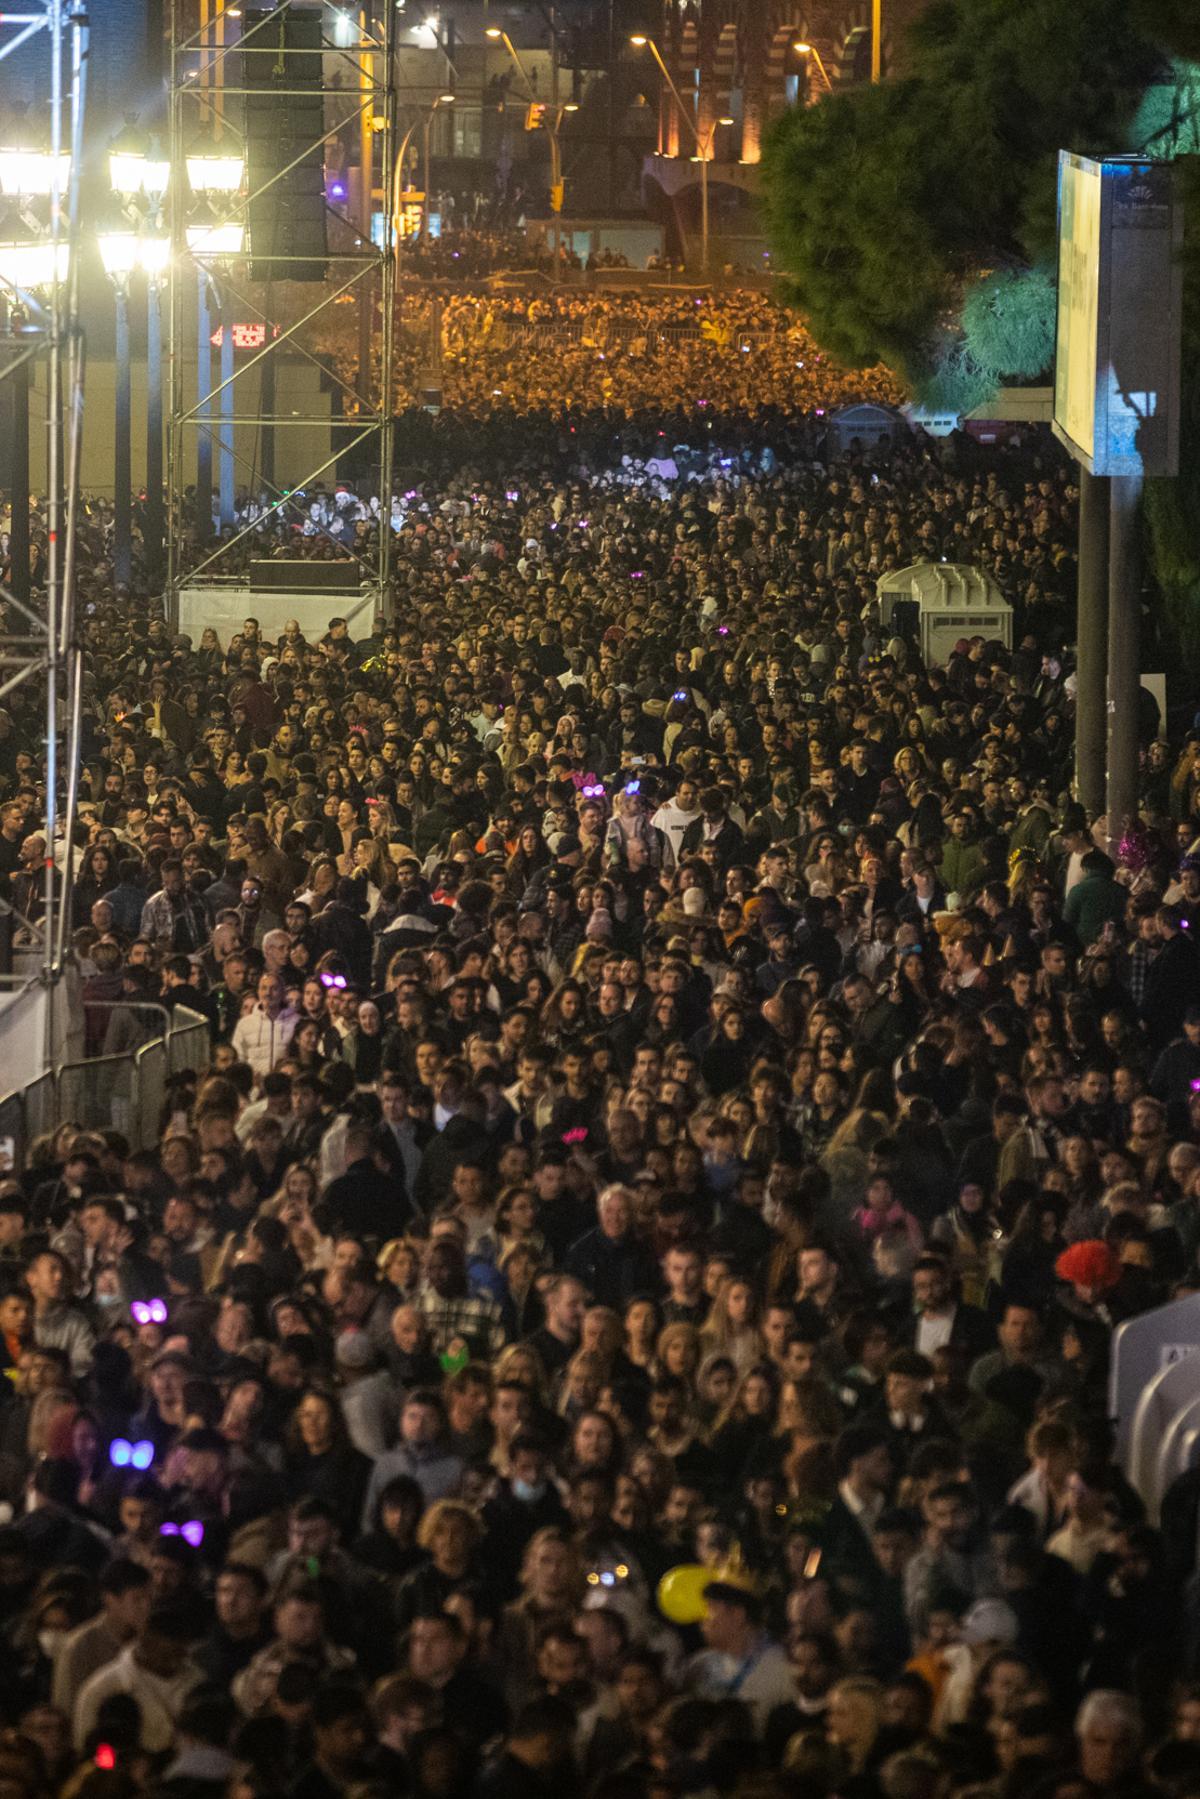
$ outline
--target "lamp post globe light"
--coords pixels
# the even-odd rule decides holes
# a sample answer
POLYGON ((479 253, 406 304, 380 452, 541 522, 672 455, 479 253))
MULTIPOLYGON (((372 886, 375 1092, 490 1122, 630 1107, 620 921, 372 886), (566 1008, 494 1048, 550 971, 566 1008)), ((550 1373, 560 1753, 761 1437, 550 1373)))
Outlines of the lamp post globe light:
POLYGON ((101 234, 99 244, 102 262, 114 288, 116 300, 116 459, 114 576, 119 583, 130 580, 132 549, 132 470, 130 408, 130 296, 134 273, 144 273, 147 281, 146 375, 147 383, 146 447, 146 506, 142 533, 149 577, 155 582, 161 573, 165 518, 163 489, 161 309, 161 288, 169 260, 169 243, 163 232, 163 208, 170 182, 170 161, 159 153, 156 140, 143 136, 131 120, 108 148, 109 183, 113 198, 129 229, 101 234))
POLYGON ((114 442, 114 582, 128 589, 132 579, 131 370, 130 357, 129 303, 132 278, 140 263, 138 236, 131 231, 105 232, 98 239, 102 264, 115 292, 116 322, 116 376, 114 442))
MULTIPOLYGON (((197 267, 197 418, 199 426, 197 448, 196 525, 203 539, 209 537, 212 527, 212 434, 205 420, 211 416, 212 377, 211 354, 213 299, 217 297, 215 263, 242 253, 246 231, 242 222, 222 216, 245 181, 245 162, 242 147, 229 133, 216 137, 198 137, 188 149, 185 159, 188 185, 194 200, 202 204, 206 215, 185 227, 185 243, 197 267)), ((221 429, 220 493, 222 518, 233 516, 232 422, 223 422, 221 429)), ((222 337, 221 411, 232 419, 232 343, 227 321, 222 337)))
MULTIPOLYGON (((0 225, 0 276, 12 326, 36 333, 45 329, 43 300, 68 277, 69 253, 65 238, 48 236, 42 219, 47 199, 56 206, 70 177, 70 155, 31 146, 18 131, 8 143, 0 144, 0 195, 7 203, 0 225)), ((29 361, 20 355, 13 368, 12 483, 12 517, 10 537, 11 585, 16 598, 28 604, 31 589, 29 487, 29 361)))

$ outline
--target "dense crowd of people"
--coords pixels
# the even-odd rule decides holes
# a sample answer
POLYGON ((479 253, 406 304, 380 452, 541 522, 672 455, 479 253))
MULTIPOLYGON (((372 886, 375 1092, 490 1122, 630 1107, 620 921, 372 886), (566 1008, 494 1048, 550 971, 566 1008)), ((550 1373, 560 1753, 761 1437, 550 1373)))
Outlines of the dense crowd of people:
MULTIPOLYGON (((886 368, 846 370, 823 354, 802 322, 770 295, 746 290, 583 291, 569 288, 535 293, 472 288, 436 295, 416 284, 402 291, 391 380, 398 405, 417 402, 435 372, 444 406, 478 416, 504 413, 572 415, 600 408, 618 416, 700 410, 753 417, 774 406, 793 414, 865 399, 899 405, 905 397, 903 387, 886 368)), ((356 350, 348 320, 338 319, 339 332, 324 347, 347 380, 353 373, 356 350)))
MULTIPOLYGON (((402 277, 441 281, 455 281, 504 272, 554 276, 556 264, 550 237, 532 237, 516 227, 486 229, 444 221, 436 235, 416 233, 398 247, 398 271, 402 277)), ((581 257, 569 242, 560 242, 557 267, 560 276, 576 273, 630 268, 628 257, 622 252, 608 248, 581 257)), ((646 262, 649 269, 662 269, 672 266, 656 252, 646 262)))
MULTIPOLYGON (((702 413, 672 364, 619 345, 645 405, 518 418, 519 407, 409 421, 395 500, 322 491, 260 537, 334 555, 396 531, 395 592, 369 635, 336 620, 175 637, 153 598, 113 591, 101 516, 85 526, 79 582, 87 676, 78 841, 53 847, 79 962, 88 1047, 115 1054, 137 1040, 146 1003, 208 1026, 210 1063, 171 1082, 161 1116, 59 1121, 0 1182, 4 1402, 0 1409, 0 1601, 4 1796, 427 1799, 707 1799, 1194 1799, 1200 1791, 1197 1475, 1150 1513, 1116 1457, 1105 1386, 1114 1328, 1200 1280, 1200 735, 1145 742, 1139 820, 1121 821, 1119 859, 1070 792, 1076 484, 1047 435, 995 450, 920 439, 838 453, 819 374, 751 406, 736 380, 702 413), (1016 610, 1012 645, 964 636, 944 666, 925 666, 909 619, 879 627, 871 603, 878 575, 924 557, 987 566, 1016 610)), ((0 882, 19 919, 36 924, 44 878, 37 693, 17 687, 0 713, 0 882)))

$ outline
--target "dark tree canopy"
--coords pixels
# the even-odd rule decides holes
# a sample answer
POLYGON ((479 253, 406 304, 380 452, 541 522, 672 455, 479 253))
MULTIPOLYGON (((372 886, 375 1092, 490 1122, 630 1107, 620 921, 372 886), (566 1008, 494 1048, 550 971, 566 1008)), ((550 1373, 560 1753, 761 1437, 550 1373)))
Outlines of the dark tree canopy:
POLYGON ((1200 68, 1199 0, 932 0, 912 30, 904 79, 842 91, 779 119, 764 145, 762 195, 768 233, 794 302, 830 350, 860 365, 885 360, 904 374, 920 398, 936 410, 970 411, 1007 379, 1030 380, 1048 371, 1052 358, 1058 151, 1106 155, 1132 150, 1176 160, 1186 223, 1181 476, 1148 483, 1145 508, 1152 562, 1161 593, 1186 649, 1200 654, 1200 68))
MULTIPOLYGON (((1053 259, 1056 152, 1109 150, 1122 145, 1142 93, 1164 59, 1158 47, 1131 28, 1129 0, 933 0, 912 32, 909 75, 904 80, 848 90, 781 118, 766 142, 762 175, 768 231, 795 298, 830 349, 861 362, 890 359, 919 387, 942 363, 945 332, 956 328, 970 284, 999 268, 1022 270, 1053 259)), ((1169 10, 1168 0, 1146 0, 1146 9, 1169 10)))

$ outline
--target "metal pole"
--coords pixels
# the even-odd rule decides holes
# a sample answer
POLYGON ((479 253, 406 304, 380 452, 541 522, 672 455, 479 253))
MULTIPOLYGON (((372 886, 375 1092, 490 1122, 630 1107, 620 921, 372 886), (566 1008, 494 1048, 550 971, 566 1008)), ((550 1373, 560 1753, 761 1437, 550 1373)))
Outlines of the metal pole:
POLYGON ((114 453, 114 578, 117 585, 129 588, 132 579, 131 416, 131 368, 128 282, 123 277, 117 279, 115 301, 116 331, 116 375, 114 453))
POLYGON ((212 327, 208 290, 208 275, 203 267, 197 266, 198 322, 197 452, 196 519, 199 541, 204 544, 212 537, 212 440, 210 427, 212 378, 211 371, 211 335, 212 327))
POLYGON ((12 591, 18 599, 29 602, 31 579, 29 484, 29 360, 23 359, 16 364, 11 375, 13 400, 12 441, 12 515, 10 539, 10 562, 12 591))
MULTIPOLYGON (((51 151, 50 234, 53 262, 50 301, 47 432, 48 512, 46 609, 47 651, 45 724, 46 734, 45 771, 45 855, 43 914, 43 977, 49 984, 56 973, 56 905, 59 893, 55 863, 58 822, 58 710, 61 653, 59 636, 63 601, 61 579, 62 481, 60 428, 63 332, 63 280, 59 258, 64 232, 61 162, 62 152, 64 0, 51 0, 48 21, 51 37, 50 147, 51 151)), ((46 1060, 52 1061, 54 1049, 52 1007, 47 1007, 46 1060)))
MULTIPOLYGON (((164 605, 169 630, 178 631, 181 548, 188 536, 186 517, 180 512, 187 477, 183 436, 178 420, 184 406, 185 353, 185 324, 188 295, 183 260, 183 209, 178 192, 179 181, 171 179, 164 200, 164 221, 170 248, 166 273, 167 295, 166 365, 163 375, 167 398, 164 459, 164 513, 164 605)), ((178 23, 176 6, 167 3, 168 79, 167 142, 172 176, 183 166, 182 102, 178 79, 178 23)))
POLYGON ((276 410, 276 356, 267 356, 261 364, 259 409, 263 422, 261 427, 260 470, 262 488, 269 494, 275 487, 275 427, 272 421, 276 410))
POLYGON ((423 176, 424 198, 422 213, 422 234, 425 241, 429 241, 429 221, 431 197, 431 129, 436 108, 436 101, 426 115, 423 127, 423 176))
POLYGON ((882 52, 881 38, 882 28, 882 0, 872 0, 871 51, 871 83, 878 83, 881 78, 882 52))
POLYGON ((396 312, 394 223, 392 209, 388 203, 387 188, 395 149, 396 109, 395 51, 397 9, 385 8, 384 44, 383 121, 380 149, 381 184, 384 196, 379 272, 381 303, 381 344, 379 386, 379 401, 381 421, 379 490, 380 498, 380 530, 378 552, 379 607, 385 616, 391 617, 393 606, 390 582, 394 428, 391 374, 394 356, 396 312))
POLYGON ((701 162, 701 256, 703 272, 707 278, 709 271, 709 204, 708 181, 708 145, 702 145, 700 150, 701 162))
POLYGON ((1106 797, 1107 831, 1110 854, 1114 855, 1129 822, 1136 818, 1138 805, 1138 713, 1139 709, 1141 573, 1138 535, 1141 476, 1110 477, 1107 784, 1106 797))
POLYGON ((220 412, 219 439, 219 515, 222 528, 233 525, 235 504, 234 485, 234 429, 233 420, 234 398, 234 352, 231 307, 227 297, 223 293, 220 306, 221 325, 219 406, 220 412))
MULTIPOLYGON (((371 237, 373 122, 373 60, 368 38, 368 10, 362 7, 359 13, 360 44, 359 63, 360 133, 359 229, 363 244, 370 247, 371 237)), ((373 317, 373 299, 371 283, 365 280, 360 287, 358 298, 358 333, 357 380, 361 405, 365 412, 370 407, 371 385, 371 340, 373 317)))
POLYGON ((550 122, 552 195, 551 202, 553 214, 552 229, 552 246, 555 280, 561 279, 562 274, 560 248, 561 244, 560 216, 562 200, 561 158, 559 152, 558 131, 561 115, 559 107, 559 66, 556 10, 552 2, 548 15, 551 34, 551 103, 548 118, 550 122))
POLYGON ((561 210, 563 194, 562 185, 561 155, 558 135, 556 113, 554 125, 549 128, 551 159, 552 250, 555 281, 559 280, 562 274, 561 263, 561 210))
POLYGON ((708 212, 707 151, 708 147, 702 139, 697 125, 684 105, 676 85, 654 39, 647 37, 645 41, 672 95, 678 115, 684 118, 695 142, 701 169, 701 202, 702 264, 706 274, 708 269, 708 212))
MULTIPOLYGON (((71 17, 71 112, 72 176, 70 186, 70 230, 71 252, 68 299, 71 332, 68 374, 70 388, 66 445, 66 523, 63 571, 63 604, 60 610, 60 655, 65 663, 68 712, 66 797, 63 813, 64 850, 54 953, 54 970, 59 973, 66 962, 70 909, 66 896, 70 893, 74 870, 74 828, 79 794, 83 661, 76 625, 74 600, 80 465, 84 408, 85 344, 79 325, 78 288, 79 279, 80 179, 83 157, 88 28, 86 17, 77 6, 71 17)), ((55 1031, 53 1007, 49 1008, 49 1031, 55 1031)), ((51 1051, 57 1052, 57 1038, 51 1037, 51 1051)))
POLYGON ((148 576, 153 591, 161 583, 164 528, 163 455, 163 392, 161 286, 158 279, 151 277, 147 291, 147 387, 145 544, 148 576))
POLYGON ((1106 700, 1108 637, 1108 572, 1109 496, 1107 479, 1080 469, 1077 624, 1075 770, 1077 796, 1092 820, 1104 810, 1107 723, 1106 700))
POLYGON ((606 122, 608 175, 608 217, 615 215, 617 183, 616 174, 615 88, 617 69, 614 20, 614 0, 607 0, 607 29, 608 43, 607 60, 608 70, 606 122))

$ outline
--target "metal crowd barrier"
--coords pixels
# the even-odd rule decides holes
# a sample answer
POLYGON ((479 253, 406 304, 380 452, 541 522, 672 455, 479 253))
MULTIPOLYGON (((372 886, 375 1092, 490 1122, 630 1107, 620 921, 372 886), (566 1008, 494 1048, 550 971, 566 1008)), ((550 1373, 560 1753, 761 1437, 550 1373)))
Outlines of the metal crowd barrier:
POLYGON ((199 1072, 210 1060, 210 1039, 207 1019, 187 1008, 102 1001, 83 1005, 88 1026, 107 1044, 119 1043, 121 1047, 78 1061, 67 1062, 27 1085, 0 1097, 0 1172, 25 1167, 32 1144, 41 1135, 68 1121, 87 1129, 117 1129, 135 1150, 157 1145, 169 1079, 187 1070, 199 1072))

